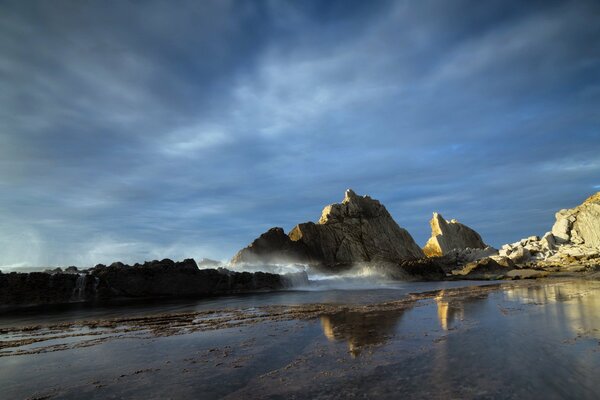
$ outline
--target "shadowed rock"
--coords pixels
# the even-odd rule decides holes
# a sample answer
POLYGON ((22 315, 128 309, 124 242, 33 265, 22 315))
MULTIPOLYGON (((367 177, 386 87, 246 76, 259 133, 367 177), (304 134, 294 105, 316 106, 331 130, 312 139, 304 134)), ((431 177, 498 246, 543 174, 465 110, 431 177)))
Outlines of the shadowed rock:
POLYGON ((161 261, 157 260, 131 266, 118 262, 106 266, 100 264, 89 270, 78 273, 22 273, 0 274, 0 305, 6 306, 60 303, 121 298, 150 297, 199 297, 281 289, 292 286, 292 283, 306 282, 306 275, 298 274, 288 277, 275 274, 259 272, 235 272, 224 269, 199 269, 192 258, 179 262, 166 259, 161 261))

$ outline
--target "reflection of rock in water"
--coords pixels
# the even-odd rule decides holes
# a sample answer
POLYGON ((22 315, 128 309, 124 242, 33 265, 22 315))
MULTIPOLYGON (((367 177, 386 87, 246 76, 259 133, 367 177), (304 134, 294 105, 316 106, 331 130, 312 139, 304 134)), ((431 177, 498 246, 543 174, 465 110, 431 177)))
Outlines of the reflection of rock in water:
POLYGON ((437 306, 438 319, 443 330, 447 330, 452 327, 453 321, 464 319, 464 309, 462 301, 452 301, 445 297, 445 291, 441 290, 439 294, 435 298, 437 306))
POLYGON ((394 332, 396 326, 404 310, 390 310, 392 311, 351 312, 345 311, 329 315, 325 315, 321 317, 321 322, 324 333, 327 338, 332 341, 347 341, 348 345, 349 351, 353 357, 359 355, 363 347, 367 345, 375 345, 384 343, 394 332))
POLYGON ((468 303, 473 303, 487 297, 487 293, 481 293, 474 296, 462 297, 458 298, 449 296, 448 297, 445 290, 441 290, 435 298, 437 306, 437 312, 440 325, 443 330, 447 330, 452 329, 456 321, 462 321, 465 317, 465 305, 468 303))
POLYGON ((556 329, 567 328, 572 335, 584 334, 593 336, 600 339, 600 331, 597 324, 598 320, 595 316, 600 315, 600 282, 592 281, 576 281, 545 285, 522 287, 515 287, 505 291, 506 299, 523 303, 543 305, 539 310, 549 316, 548 320, 556 324, 556 329))

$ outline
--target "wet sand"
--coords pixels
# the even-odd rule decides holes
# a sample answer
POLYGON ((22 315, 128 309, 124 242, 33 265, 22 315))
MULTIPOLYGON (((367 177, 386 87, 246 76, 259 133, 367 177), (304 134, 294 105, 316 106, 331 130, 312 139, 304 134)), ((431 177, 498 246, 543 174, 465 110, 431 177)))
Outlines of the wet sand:
POLYGON ((73 320, 36 325, 4 326, 0 331, 0 382, 5 398, 203 398, 466 398, 598 398, 600 390, 596 377, 600 374, 600 282, 572 280, 510 282, 492 285, 445 289, 405 295, 397 300, 378 302, 283 304, 228 308, 85 320, 73 320))

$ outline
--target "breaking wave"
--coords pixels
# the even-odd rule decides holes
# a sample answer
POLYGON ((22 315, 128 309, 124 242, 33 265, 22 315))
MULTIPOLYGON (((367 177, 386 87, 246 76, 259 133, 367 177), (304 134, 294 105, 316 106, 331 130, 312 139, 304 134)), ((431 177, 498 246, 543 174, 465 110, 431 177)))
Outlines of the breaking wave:
POLYGON ((303 264, 291 264, 281 263, 279 264, 255 264, 229 265, 224 267, 236 271, 259 272, 266 272, 279 274, 283 275, 290 274, 306 273, 308 278, 308 285, 304 284, 295 285, 293 289, 306 290, 330 290, 340 289, 344 290, 375 289, 396 287, 399 281, 390 279, 383 271, 374 264, 364 263, 358 264, 351 268, 334 274, 324 272, 303 264))

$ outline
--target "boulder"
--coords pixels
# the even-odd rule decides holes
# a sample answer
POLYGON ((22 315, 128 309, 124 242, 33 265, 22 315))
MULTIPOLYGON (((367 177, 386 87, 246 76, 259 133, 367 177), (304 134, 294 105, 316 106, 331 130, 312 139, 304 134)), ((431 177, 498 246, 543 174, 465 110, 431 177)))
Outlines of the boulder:
POLYGON ((521 264, 526 262, 530 260, 531 256, 531 253, 529 249, 525 247, 518 247, 507 256, 516 264, 521 264))
POLYGON ((241 262, 260 263, 268 263, 281 260, 288 262, 304 263, 333 269, 345 267, 360 262, 386 262, 397 263, 405 260, 421 258, 424 254, 408 232, 397 224, 383 205, 378 201, 366 196, 360 196, 348 189, 341 203, 329 205, 324 208, 321 217, 317 223, 310 222, 298 224, 286 236, 281 228, 274 228, 262 235, 249 246, 241 250, 232 260, 233 265, 241 262))
POLYGON ((480 235, 474 230, 464 225, 453 219, 449 221, 445 220, 441 214, 434 212, 430 224, 432 233, 430 238, 422 250, 428 257, 445 255, 454 250, 475 249, 484 249, 488 247, 483 241, 480 235))

